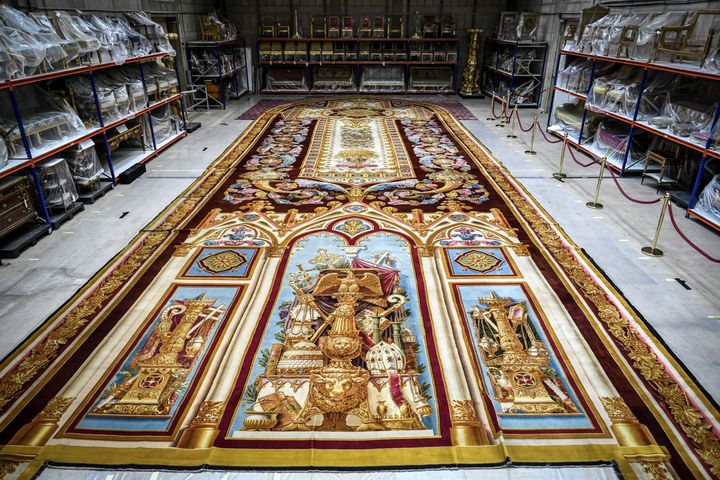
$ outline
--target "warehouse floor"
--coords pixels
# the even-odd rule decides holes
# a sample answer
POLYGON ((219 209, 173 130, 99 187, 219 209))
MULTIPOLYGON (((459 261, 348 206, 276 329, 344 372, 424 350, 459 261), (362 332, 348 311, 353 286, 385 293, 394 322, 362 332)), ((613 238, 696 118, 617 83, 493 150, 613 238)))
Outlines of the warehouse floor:
MULTIPOLYGON (((597 180, 598 166, 581 168, 566 157, 565 170, 569 177, 562 182, 553 179, 551 173, 557 170, 561 144, 548 144, 538 134, 535 144, 538 156, 524 155, 531 137, 518 131, 518 140, 506 139, 507 130, 484 120, 489 114, 489 100, 459 100, 480 120, 463 122, 507 167, 579 246, 595 261, 716 401, 720 400, 720 359, 716 352, 715 333, 720 317, 720 269, 690 248, 676 233, 667 218, 661 233, 659 247, 666 252, 663 258, 651 258, 641 254, 640 247, 650 245, 660 210, 659 204, 643 205, 631 203, 620 194, 608 175, 604 180, 599 201, 606 206, 601 210, 589 210, 584 204, 592 199, 597 180)), ((261 96, 247 96, 230 104, 227 110, 204 113, 193 120, 202 122, 202 127, 147 164, 148 172, 130 185, 121 185, 16 259, 3 261, 0 271, 0 312, 4 334, 0 340, 0 357, 8 354, 136 235, 140 230, 198 176, 251 122, 235 119, 259 100, 261 96)), ((675 208, 678 223, 690 238, 715 257, 720 256, 718 234, 696 222, 683 218, 675 208)), ((654 183, 640 185, 639 177, 630 176, 619 181, 629 195, 642 199, 656 198, 654 183)), ((532 112, 521 112, 525 126, 530 125, 532 112)))

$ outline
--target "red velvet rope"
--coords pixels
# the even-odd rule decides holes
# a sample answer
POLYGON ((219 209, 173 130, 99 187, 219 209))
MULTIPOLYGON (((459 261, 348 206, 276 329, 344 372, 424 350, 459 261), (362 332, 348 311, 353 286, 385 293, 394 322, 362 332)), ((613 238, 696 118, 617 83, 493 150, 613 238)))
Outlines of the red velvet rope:
POLYGON ((571 157, 575 163, 584 168, 588 167, 596 163, 598 163, 596 160, 592 159, 589 163, 585 164, 577 160, 574 153, 572 148, 568 148, 568 149, 570 153, 571 157))
POLYGON ((502 115, 505 111, 504 107, 503 110, 501 113, 501 115, 496 115, 495 110, 495 104, 498 102, 494 101, 492 103, 492 112, 491 112, 494 118, 499 119, 500 119, 502 115))
POLYGON ((550 140, 546 135, 542 128, 538 128, 538 129, 541 133, 543 137, 547 142, 551 144, 558 143, 563 141, 562 139, 550 140))
POLYGON ((715 258, 711 256, 705 252, 701 249, 694 243, 681 231, 676 222, 673 213, 672 205, 668 204, 669 215, 672 224, 674 228, 682 239, 686 241, 689 245, 699 253, 712 262, 716 263, 720 263, 720 259, 715 258))
POLYGON ((534 121, 533 124, 527 129, 525 129, 522 125, 519 113, 516 109, 516 115, 518 123, 520 130, 524 132, 528 132, 533 129, 535 125, 534 121))
POLYGON ((610 173, 618 189, 623 196, 629 200, 636 203, 643 204, 654 204, 660 202, 662 198, 657 198, 653 200, 640 200, 633 198, 626 193, 621 186, 613 170, 609 166, 605 166, 610 173))

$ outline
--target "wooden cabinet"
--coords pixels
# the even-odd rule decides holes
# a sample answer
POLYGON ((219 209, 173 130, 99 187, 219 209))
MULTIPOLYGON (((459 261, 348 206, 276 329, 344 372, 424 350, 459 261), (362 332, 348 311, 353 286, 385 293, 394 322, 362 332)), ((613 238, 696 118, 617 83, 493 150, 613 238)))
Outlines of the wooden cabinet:
POLYGON ((31 190, 31 185, 27 177, 24 176, 20 177, 9 177, 0 181, 0 238, 37 217, 37 211, 36 211, 31 190))

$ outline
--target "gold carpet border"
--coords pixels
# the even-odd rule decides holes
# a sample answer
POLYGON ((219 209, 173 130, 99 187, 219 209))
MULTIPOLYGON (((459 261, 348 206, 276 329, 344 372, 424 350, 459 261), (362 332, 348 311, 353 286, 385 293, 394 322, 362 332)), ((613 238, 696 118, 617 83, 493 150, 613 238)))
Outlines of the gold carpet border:
POLYGON ((627 458, 640 461, 658 462, 669 457, 663 447, 619 447, 615 445, 516 445, 501 443, 496 445, 467 447, 394 448, 391 455, 378 456, 376 449, 340 449, 326 450, 308 449, 304 450, 223 448, 193 449, 144 448, 122 449, 107 447, 52 445, 43 447, 41 451, 17 449, 16 458, 33 455, 30 465, 19 475, 18 480, 29 480, 35 477, 46 462, 81 465, 102 465, 106 467, 131 465, 147 468, 164 466, 194 468, 210 465, 214 468, 254 468, 258 469, 277 468, 339 468, 338 458, 342 458, 342 468, 366 468, 370 464, 377 468, 411 467, 420 468, 429 468, 447 465, 452 467, 459 466, 505 465, 509 463, 552 464, 567 464, 576 465, 614 462, 625 480, 637 478, 627 458))
MULTIPOLYGON (((720 476, 720 443, 706 420, 698 410, 694 408, 680 386, 667 374, 658 358, 639 337, 628 321, 608 299, 589 274, 585 271, 577 258, 565 248, 559 240, 564 237, 570 247, 578 248, 563 231, 554 232, 551 223, 537 213, 536 207, 550 217, 539 205, 530 206, 525 200, 534 198, 521 185, 514 186, 506 179, 512 175, 447 111, 435 105, 414 101, 400 100, 426 107, 435 112, 461 141, 465 148, 498 186, 498 190, 511 199, 535 233, 574 282, 582 289, 584 296, 596 306, 600 317, 620 344, 627 350, 635 368, 661 396, 678 424, 693 442, 698 454, 711 468, 713 475, 720 476)), ((209 198, 209 193, 220 185, 222 180, 230 174, 242 155, 230 159, 230 153, 243 146, 248 148, 259 139, 258 130, 264 129, 272 117, 290 107, 317 101, 312 99, 288 103, 269 110, 241 134, 206 171, 205 175, 195 181, 148 225, 152 225, 162 219, 156 227, 172 224, 172 228, 178 228, 188 220, 188 214, 205 204, 209 198), (206 180, 210 184, 200 199, 183 196, 206 180)), ((50 362, 46 360, 60 347, 62 341, 72 337, 83 324, 75 328, 75 324, 63 322, 52 331, 56 336, 50 336, 34 347, 29 354, 12 370, 0 379, 0 406, 5 405, 17 392, 17 383, 23 388, 25 379, 50 362), (32 366, 38 361, 45 361, 44 365, 37 367, 32 366)), ((89 285, 101 278, 145 233, 141 233, 102 270, 95 275, 66 305, 73 304, 89 289, 89 285)), ((78 312, 78 322, 88 322, 87 317, 97 312, 88 309, 94 303, 86 298, 71 310, 71 314, 78 312)), ((60 310, 24 344, 25 349, 67 310, 67 306, 60 310)), ((591 264, 587 262, 608 291, 625 303, 615 290, 591 264)), ((114 286, 114 271, 93 293, 106 291, 102 286, 114 286)), ((3 361, 3 367, 25 352, 19 349, 3 361)), ((152 232, 146 236, 152 239, 169 235, 169 229, 162 232, 152 232)), ((697 388, 682 369, 678 368, 692 389, 697 388)), ((648 332, 648 336, 656 347, 660 344, 648 332)), ((45 376, 54 372, 58 367, 57 363, 45 376)), ((629 314, 641 325, 633 313, 629 310, 629 314)), ((158 244, 151 241, 150 250, 158 244)), ((118 268, 130 261, 131 255, 118 268)), ((576 251, 586 262, 588 258, 576 251)), ((17 408, 6 419, 17 413, 17 408)), ((416 453, 411 458, 416 464, 416 453)), ((106 294, 115 293, 117 288, 106 294)))
MULTIPOLYGON (((581 290, 584 297, 598 309, 598 318, 607 325, 608 330, 627 353, 635 370, 662 399, 684 434, 692 441, 692 445, 700 457, 710 467, 710 471, 715 477, 720 476, 720 439, 715 435, 709 422, 694 406, 682 389, 663 367, 659 358, 638 335, 635 329, 606 296, 572 253, 562 245, 562 236, 596 274, 598 278, 615 298, 623 298, 590 263, 577 246, 564 232, 556 232, 547 220, 538 214, 533 205, 524 200, 530 199, 536 204, 534 197, 522 187, 524 195, 506 179, 513 177, 505 167, 489 153, 488 149, 458 123, 460 132, 453 132, 492 178, 529 224, 544 246, 581 290), (474 148, 473 143, 479 144, 485 151, 474 148), (489 158, 490 162, 483 161, 483 157, 489 158)), ((438 109, 436 113, 445 121, 446 126, 451 127, 447 122, 448 118, 454 121, 452 116, 438 109)), ((631 310, 626 309, 637 325, 643 325, 631 310)), ((654 335, 647 335, 655 346, 661 345, 654 335)), ((694 383, 685 375, 684 378, 695 391, 694 383)), ((718 415, 714 409, 708 408, 713 415, 718 415)), ((552 217, 543 210, 547 218, 552 217)), ((703 400, 705 395, 697 395, 703 400)))

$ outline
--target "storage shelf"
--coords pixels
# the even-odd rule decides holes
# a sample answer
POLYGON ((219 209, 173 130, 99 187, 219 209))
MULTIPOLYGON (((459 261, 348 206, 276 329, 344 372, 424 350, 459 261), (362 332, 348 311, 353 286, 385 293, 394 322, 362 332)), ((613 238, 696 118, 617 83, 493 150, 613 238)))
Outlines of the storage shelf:
MULTIPOLYGON (((585 144, 578 144, 578 142, 568 137, 567 142, 578 150, 590 156, 594 160, 598 162, 605 156, 606 156, 604 152, 600 152, 594 149, 591 145, 585 144)), ((645 166, 640 159, 632 165, 630 157, 624 170, 624 172, 641 172, 645 166)), ((623 172, 622 164, 610 157, 607 157, 607 165, 615 171, 619 173, 623 172)), ((554 128, 550 127, 547 131, 560 139, 564 138, 561 127, 554 128)))
MULTIPOLYGON (((143 151, 139 149, 119 149, 112 152, 112 159, 116 182, 120 175, 128 169, 137 164, 142 164, 147 162, 178 141, 187 135, 187 131, 181 131, 180 133, 173 136, 158 144, 156 150, 147 150, 143 151)), ((106 168, 106 164, 102 165, 106 168)))
POLYGON ((561 87, 555 86, 554 85, 554 90, 562 92, 580 99, 585 100, 587 99, 586 95, 575 92, 561 87))
POLYGON ((114 121, 101 128, 94 128, 78 134, 62 144, 48 149, 33 153, 32 159, 24 158, 11 158, 7 166, 0 168, 0 178, 7 176, 19 170, 35 164, 56 154, 95 136, 99 135, 126 122, 151 111, 159 107, 180 99, 182 94, 178 93, 154 103, 145 108, 114 121))
POLYGON ((511 72, 495 68, 491 66, 485 65, 484 64, 484 68, 486 68, 495 72, 503 75, 509 77, 513 77, 513 75, 516 77, 537 78, 540 77, 540 74, 514 74, 511 72))
POLYGON ((511 99, 519 100, 519 96, 514 94, 518 85, 530 82, 537 83, 528 95, 523 95, 522 103, 510 102, 509 107, 523 107, 536 108, 540 107, 542 101, 543 81, 547 56, 547 42, 522 42, 506 40, 495 38, 488 38, 485 44, 483 56, 481 86, 482 93, 501 101, 505 100, 497 93, 502 89, 509 93, 511 99), (538 65, 538 73, 517 73, 500 68, 501 64, 500 59, 501 55, 513 55, 509 58, 513 61, 513 70, 518 70, 517 64, 521 51, 529 49, 543 49, 536 56, 541 58, 534 58, 530 61, 538 65))
POLYGON ((453 66, 458 64, 454 61, 276 61, 259 61, 259 65, 272 66, 297 66, 320 65, 432 65, 453 66))
POLYGON ((428 38, 424 37, 416 38, 409 37, 397 38, 384 38, 364 37, 342 38, 300 38, 284 37, 280 38, 272 37, 258 37, 257 42, 279 42, 283 43, 288 42, 352 42, 356 43, 371 42, 408 42, 410 43, 457 42, 459 37, 436 37, 428 38))
POLYGON ((518 41, 506 40, 492 37, 485 40, 496 43, 505 45, 509 45, 521 47, 546 47, 548 43, 544 42, 518 41))
POLYGON ((128 59, 122 64, 111 62, 93 65, 86 65, 74 68, 56 71, 10 80, 0 83, 0 89, 13 88, 20 86, 63 77, 86 73, 116 67, 122 65, 142 62, 160 58, 171 55, 165 51, 153 54, 128 59))
POLYGON ((634 60, 627 58, 602 56, 577 52, 565 50, 561 50, 559 55, 566 55, 579 57, 598 60, 613 63, 619 63, 643 68, 669 72, 686 75, 693 76, 715 80, 720 80, 720 74, 706 71, 692 65, 681 65, 663 62, 654 62, 634 60))
POLYGON ((691 207, 688 211, 689 216, 697 219, 708 226, 720 232, 720 223, 715 219, 691 207))

